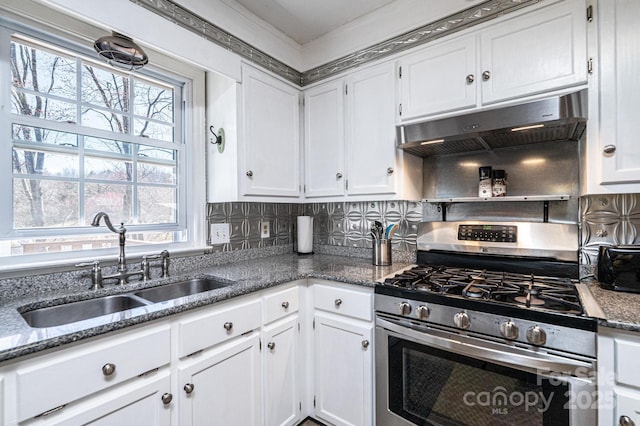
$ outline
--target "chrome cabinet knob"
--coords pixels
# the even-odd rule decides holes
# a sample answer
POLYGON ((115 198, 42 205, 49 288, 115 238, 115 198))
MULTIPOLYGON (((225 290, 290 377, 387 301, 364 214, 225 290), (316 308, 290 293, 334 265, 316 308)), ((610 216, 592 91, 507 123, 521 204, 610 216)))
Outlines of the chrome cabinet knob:
POLYGON ((335 299, 334 303, 336 307, 337 307, 341 306, 342 302, 342 300, 338 298, 339 299, 335 299))
POLYGON ((426 306, 424 305, 420 305, 416 310, 416 317, 421 320, 425 320, 429 317, 430 313, 430 309, 426 306))
POLYGON ((269 342, 267 345, 268 349, 270 350, 274 350, 275 348, 275 342, 269 342))
POLYGON ((410 304, 406 302, 403 302, 398 305, 398 310, 401 315, 407 315, 411 313, 412 308, 410 304))
POLYGON ((482 77, 484 81, 486 81, 490 79, 491 75, 490 71, 487 70, 482 73, 482 77))
POLYGON ((546 333, 543 329, 538 326, 533 326, 528 329, 526 335, 528 341, 535 345, 544 345, 546 341, 546 333))
POLYGON ((619 419, 619 426, 635 426, 635 422, 629 417, 625 415, 621 415, 619 419))
POLYGON ((388 167, 386 172, 387 172, 388 175, 390 175, 394 173, 394 169, 392 167, 388 167))
POLYGON ((194 386, 192 383, 186 383, 183 388, 186 394, 191 394, 194 390, 195 387, 194 386))
POLYGON ((115 364, 111 363, 106 363, 102 368, 102 372, 104 376, 109 376, 113 374, 115 372, 116 368, 115 364))
POLYGON ((455 326, 461 329, 467 329, 470 327, 471 323, 469 315, 465 312, 459 312, 454 315, 454 322, 455 326))
POLYGON ((246 172, 246 176, 251 178, 252 176, 253 178, 253 172, 250 170, 246 172))
POLYGON ((363 349, 367 349, 369 347, 370 343, 368 340, 363 340, 362 343, 362 347, 363 349))
POLYGON ((231 331, 233 327, 233 323, 231 322, 225 322, 223 326, 225 330, 230 331, 231 331))
POLYGON ((289 302, 287 301, 282 302, 282 305, 281 305, 283 309, 287 310, 289 307, 289 302))
POLYGON ((336 172, 336 179, 342 179, 343 175, 343 174, 338 172, 337 174, 336 172))
POLYGON ((517 326, 513 321, 509 320, 500 325, 500 331, 503 337, 507 338, 512 340, 517 338, 519 333, 519 330, 517 326))
POLYGON ((161 397, 162 402, 166 405, 170 404, 173 398, 173 397, 171 393, 164 393, 161 397))
POLYGON ((616 150, 616 145, 613 145, 609 144, 611 145, 607 145, 603 148, 603 152, 606 154, 613 154, 616 150))
POLYGON ((469 84, 473 83, 475 80, 475 78, 473 74, 470 74, 466 76, 466 82, 469 84))

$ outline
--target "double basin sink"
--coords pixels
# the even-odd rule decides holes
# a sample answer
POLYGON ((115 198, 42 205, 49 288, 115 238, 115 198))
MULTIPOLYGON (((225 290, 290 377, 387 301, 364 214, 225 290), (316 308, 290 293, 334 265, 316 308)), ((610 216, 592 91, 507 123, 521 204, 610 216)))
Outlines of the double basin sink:
POLYGON ((221 281, 211 278, 195 278, 140 290, 130 293, 103 297, 24 311, 20 313, 30 327, 38 328, 54 327, 101 316, 125 311, 131 309, 195 294, 226 287, 233 283, 221 281))

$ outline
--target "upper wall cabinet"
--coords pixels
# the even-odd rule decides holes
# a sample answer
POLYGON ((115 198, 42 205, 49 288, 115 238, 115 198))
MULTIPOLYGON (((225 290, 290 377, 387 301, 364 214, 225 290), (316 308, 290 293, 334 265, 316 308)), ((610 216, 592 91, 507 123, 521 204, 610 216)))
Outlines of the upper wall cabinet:
POLYGON ((594 78, 590 87, 590 99, 586 155, 585 162, 590 167, 583 167, 585 175, 583 193, 617 193, 640 192, 640 147, 637 134, 637 112, 640 108, 640 28, 636 18, 640 12, 640 2, 632 0, 598 1, 594 11, 594 42, 589 47, 598 59, 594 68, 594 78))
MULTIPOLYGON (((290 202, 300 200, 300 93, 298 89, 266 73, 245 64, 242 68, 242 84, 213 73, 207 73, 207 129, 211 126, 216 133, 223 127, 225 136, 225 146, 221 153, 217 145, 208 143, 207 162, 207 202, 252 201, 290 202)), ((208 139, 214 138, 208 133, 208 139)))
POLYGON ((338 199, 346 195, 350 199, 369 199, 373 198, 388 199, 419 199, 421 195, 422 163, 396 149, 395 124, 396 89, 395 84, 395 64, 384 63, 352 74, 345 78, 321 84, 305 91, 305 197, 309 199, 338 199))
POLYGON ((406 121, 421 117, 480 106, 586 83, 587 77, 587 48, 585 6, 583 1, 566 0, 486 27, 456 39, 429 46, 417 53, 401 59, 401 98, 400 121, 406 121))
POLYGON ((300 194, 300 169, 299 90, 250 66, 242 65, 242 111, 243 133, 241 138, 243 151, 241 172, 245 175, 241 186, 243 195, 262 196, 278 196, 298 198, 300 194))

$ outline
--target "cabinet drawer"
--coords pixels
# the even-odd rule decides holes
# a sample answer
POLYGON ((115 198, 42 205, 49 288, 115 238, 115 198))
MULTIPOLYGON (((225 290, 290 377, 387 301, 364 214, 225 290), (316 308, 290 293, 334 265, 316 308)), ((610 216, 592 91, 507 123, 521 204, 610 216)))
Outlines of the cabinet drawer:
POLYGON ((330 285, 316 284, 314 287, 314 292, 315 308, 368 321, 373 321, 372 291, 364 289, 350 289, 342 287, 335 287, 330 285))
POLYGON ((615 353, 616 381, 619 383, 640 388, 640 371, 638 368, 638 359, 640 359, 640 340, 634 341, 625 339, 615 338, 615 353))
POLYGON ((299 310, 299 290, 298 286, 297 286, 265 295, 264 300, 264 323, 267 324, 299 310))
POLYGON ((196 316, 179 321, 179 356, 182 357, 230 339, 260 327, 261 323, 261 300, 255 300, 244 302, 235 302, 219 308, 214 308, 196 316))
POLYGON ((170 327, 165 325, 159 327, 127 333, 116 337, 103 339, 94 343, 89 343, 30 360, 18 367, 16 374, 18 417, 21 421, 107 388, 164 365, 170 363, 170 327), (109 364, 114 368, 112 374, 107 371, 109 364))

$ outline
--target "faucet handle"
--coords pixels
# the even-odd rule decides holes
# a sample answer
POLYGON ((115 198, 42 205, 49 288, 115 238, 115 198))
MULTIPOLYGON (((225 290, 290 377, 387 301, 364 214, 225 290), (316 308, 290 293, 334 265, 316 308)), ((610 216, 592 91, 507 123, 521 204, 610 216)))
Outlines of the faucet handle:
POLYGON ((102 281, 102 273, 101 269, 102 269, 99 265, 100 261, 94 261, 90 262, 85 262, 74 265, 79 268, 91 267, 91 276, 92 284, 89 289, 97 290, 103 288, 102 281))
POLYGON ((150 279, 150 267, 149 260, 158 259, 162 259, 161 272, 161 278, 169 276, 169 253, 167 250, 163 250, 161 253, 152 255, 146 255, 142 256, 142 267, 144 279, 150 279))

